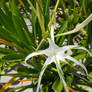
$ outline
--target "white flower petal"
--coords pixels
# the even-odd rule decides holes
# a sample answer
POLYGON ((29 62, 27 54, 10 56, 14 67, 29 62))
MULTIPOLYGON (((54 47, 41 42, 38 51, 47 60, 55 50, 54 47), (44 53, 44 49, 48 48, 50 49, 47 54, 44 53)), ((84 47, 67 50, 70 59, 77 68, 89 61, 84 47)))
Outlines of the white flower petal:
POLYGON ((90 56, 92 56, 92 52, 91 54, 85 47, 78 47, 74 49, 80 49, 84 50, 88 52, 90 56))
POLYGON ((65 53, 65 51, 69 51, 71 49, 78 47, 77 45, 67 45, 69 46, 59 47, 58 46, 57 52, 62 55, 61 56, 65 55, 63 54, 69 55, 65 53))
MULTIPOLYGON (((60 65, 59 61, 56 59, 58 61, 55 61, 56 66, 58 71, 59 76, 65 86, 66 85, 67 85, 65 81, 64 80, 63 76, 63 72, 60 65)), ((69 92, 68 87, 67 89, 64 85, 65 90, 65 92, 69 92)))
POLYGON ((54 43, 54 25, 52 25, 51 28, 51 39, 54 43))
POLYGON ((66 54, 68 55, 72 55, 72 50, 70 49, 68 49, 66 54))
POLYGON ((86 67, 84 65, 74 58, 70 56, 67 56, 66 59, 68 59, 81 66, 85 71, 87 75, 88 75, 86 67))
POLYGON ((45 62, 40 73, 38 83, 37 87, 37 91, 35 92, 39 92, 40 85, 43 74, 48 65, 52 63, 52 59, 50 58, 48 58, 45 62))
POLYGON ((61 47, 59 47, 63 49, 66 50, 78 47, 78 45, 66 45, 68 46, 61 47))
POLYGON ((47 39, 49 43, 49 48, 48 48, 51 52, 51 49, 55 48, 54 49, 56 48, 54 47, 58 47, 53 41, 48 38, 47 39))
POLYGON ((63 76, 63 74, 60 64, 58 60, 56 61, 55 59, 55 63, 58 71, 58 73, 61 80, 63 76))
POLYGON ((25 64, 27 60, 34 56, 36 56, 41 54, 43 54, 39 52, 35 52, 30 54, 26 57, 25 62, 25 64))
POLYGON ((40 85, 42 77, 44 72, 47 67, 48 66, 44 67, 45 68, 41 70, 43 71, 40 72, 38 83, 37 87, 37 91, 35 92, 39 92, 40 85))
POLYGON ((28 55, 25 59, 25 64, 27 60, 34 56, 41 55, 42 54, 46 54, 46 51, 48 50, 39 50, 41 51, 34 52, 28 55))

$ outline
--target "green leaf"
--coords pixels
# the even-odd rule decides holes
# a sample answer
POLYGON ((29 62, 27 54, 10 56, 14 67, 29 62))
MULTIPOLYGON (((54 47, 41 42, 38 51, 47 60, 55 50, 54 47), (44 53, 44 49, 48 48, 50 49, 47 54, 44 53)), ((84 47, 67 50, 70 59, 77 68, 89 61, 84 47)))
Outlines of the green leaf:
POLYGON ((28 88, 34 88, 36 86, 37 82, 32 83, 34 84, 24 86, 20 86, 15 88, 10 89, 8 92, 15 92, 15 90, 19 90, 16 92, 22 92, 28 88))
POLYGON ((2 48, 0 46, 0 53, 5 54, 13 54, 18 52, 15 51, 10 49, 2 48))
POLYGON ((86 60, 85 65, 88 66, 92 66, 92 57, 88 57, 86 60))
POLYGON ((85 58, 86 54, 87 53, 79 53, 78 55, 74 56, 74 58, 78 59, 82 59, 85 58))
POLYGON ((86 90, 87 92, 91 92, 92 91, 92 87, 91 87, 84 85, 76 85, 82 89, 86 90))
POLYGON ((27 74, 31 74, 29 73, 33 74, 37 74, 39 71, 38 70, 25 67, 21 66, 23 67, 19 67, 17 70, 17 72, 21 73, 25 73, 26 72, 27 74))
POLYGON ((14 60, 23 59, 25 56, 21 54, 17 53, 13 53, 15 54, 9 54, 3 57, 3 59, 10 60, 14 60))
POLYGON ((63 89, 63 85, 62 80, 57 79, 54 83, 53 82, 52 89, 56 92, 61 92, 63 89))
POLYGON ((89 75, 90 78, 92 78, 92 72, 90 72, 89 75))
POLYGON ((13 23, 15 27, 18 39, 20 40, 21 46, 23 46, 23 45, 27 48, 25 49, 30 49, 32 52, 33 48, 31 47, 33 44, 31 38, 30 33, 26 24, 23 17, 19 11, 17 7, 16 0, 10 0, 10 4, 9 2, 10 6, 10 8, 11 10, 13 23))
POLYGON ((73 76, 69 76, 67 75, 66 79, 68 87, 69 85, 70 87, 73 79, 73 76))
POLYGON ((9 76, 18 77, 25 78, 23 77, 32 78, 38 78, 38 75, 35 74, 29 75, 25 73, 17 73, 15 74, 0 74, 0 76, 9 76))
MULTIPOLYGON (((61 27, 58 31, 57 35, 56 36, 59 34, 60 34, 67 31, 68 23, 68 21, 65 21, 61 27)), ((65 38, 65 36, 61 36, 63 37, 57 37, 56 40, 59 45, 60 46, 63 42, 65 38)))

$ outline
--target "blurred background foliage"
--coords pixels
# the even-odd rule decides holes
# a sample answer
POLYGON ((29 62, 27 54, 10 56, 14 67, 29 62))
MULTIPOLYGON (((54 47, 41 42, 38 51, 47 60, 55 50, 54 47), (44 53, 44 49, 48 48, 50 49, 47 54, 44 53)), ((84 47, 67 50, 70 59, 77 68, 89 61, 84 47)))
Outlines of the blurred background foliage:
MULTIPOLYGON (((0 0, 0 75, 3 76, 9 76, 23 78, 38 78, 41 68, 43 65, 46 58, 45 56, 40 56, 33 58, 27 62, 32 67, 26 67, 28 66, 24 65, 24 60, 26 56, 30 53, 39 49, 44 49, 48 47, 48 42, 46 38, 50 36, 50 32, 51 24, 56 23, 57 25, 55 29, 55 35, 66 32, 73 29, 79 23, 80 23, 89 16, 92 12, 92 0, 59 0, 59 2, 58 6, 57 7, 57 2, 58 0, 0 0), (8 73, 2 74, 2 71, 8 70, 13 68, 15 65, 17 73, 15 74, 10 74, 8 73), (28 24, 27 26, 26 20, 30 22, 31 29, 30 31, 28 24), (43 44, 39 45, 41 41, 42 43, 43 44), (19 65, 21 66, 16 66, 19 65)), ((63 68, 65 79, 68 85, 74 89, 79 92, 89 92, 89 90, 92 90, 92 57, 91 57, 86 53, 80 50, 75 50, 73 54, 74 57, 84 63, 87 68, 89 76, 87 77, 82 69, 78 66, 74 67, 69 67, 74 64, 67 65, 61 64, 63 68), (76 72, 80 71, 80 73, 76 72)), ((58 46, 61 46, 75 44, 86 47, 90 51, 92 52, 92 22, 91 22, 81 31, 73 34, 62 36, 56 37, 55 40, 58 46)), ((58 75, 54 64, 51 64, 47 69, 42 79, 42 84, 43 86, 41 92, 64 92, 63 86, 61 81, 58 79, 58 75)), ((35 88, 37 85, 37 81, 36 81, 31 84, 27 86, 24 86, 12 89, 7 92, 24 92, 22 91, 28 88, 35 88), (19 91, 15 91, 15 90, 19 89, 19 91)))

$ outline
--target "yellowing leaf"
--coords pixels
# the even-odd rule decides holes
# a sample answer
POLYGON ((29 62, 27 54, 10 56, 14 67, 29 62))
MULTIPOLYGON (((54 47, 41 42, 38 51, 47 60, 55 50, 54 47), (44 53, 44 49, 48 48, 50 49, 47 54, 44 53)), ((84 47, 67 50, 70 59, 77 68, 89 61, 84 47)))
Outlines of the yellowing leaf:
POLYGON ((15 46, 15 44, 11 42, 4 39, 0 38, 0 42, 1 41, 7 45, 8 44, 12 45, 10 46, 15 46))
POLYGON ((63 85, 66 87, 72 92, 76 92, 76 91, 67 85, 63 85))
POLYGON ((5 92, 5 91, 16 79, 16 77, 13 77, 13 78, 0 89, 0 92, 5 92))
POLYGON ((31 78, 29 79, 23 80, 19 80, 17 81, 24 82, 29 81, 38 80, 38 78, 31 78))
POLYGON ((22 0, 19 0, 20 3, 24 8, 25 6, 22 0))

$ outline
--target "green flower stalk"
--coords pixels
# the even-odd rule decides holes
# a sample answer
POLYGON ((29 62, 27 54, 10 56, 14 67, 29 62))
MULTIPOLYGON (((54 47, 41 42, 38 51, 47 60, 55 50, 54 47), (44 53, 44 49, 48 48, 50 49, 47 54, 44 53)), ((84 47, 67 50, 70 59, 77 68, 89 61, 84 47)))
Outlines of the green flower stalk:
POLYGON ((54 37, 62 36, 63 35, 67 35, 75 33, 81 30, 87 25, 88 25, 88 23, 92 21, 92 13, 81 23, 77 24, 75 28, 72 30, 71 31, 59 34, 58 34, 54 37))
MULTIPOLYGON (((49 43, 49 47, 48 48, 44 50, 40 50, 32 53, 27 56, 25 60, 25 64, 26 62, 26 61, 30 59, 31 57, 36 56, 42 54, 46 55, 48 57, 45 62, 40 73, 38 82, 37 91, 35 92, 39 92, 40 84, 41 84, 41 80, 45 70, 49 64, 53 63, 54 62, 56 66, 59 76, 62 81, 64 85, 67 85, 64 79, 64 75, 60 65, 60 61, 64 62, 62 63, 67 63, 69 62, 65 60, 68 59, 80 66, 85 70, 85 71, 87 75, 87 71, 85 66, 80 62, 74 58, 72 57, 70 53, 67 53, 72 49, 81 49, 86 51, 92 56, 91 54, 86 48, 78 46, 79 45, 71 45, 60 47, 56 44, 55 45, 54 34, 54 27, 52 24, 51 29, 51 39, 48 38, 49 43)), ((64 87, 65 91, 65 92, 69 92, 68 88, 64 87)))

